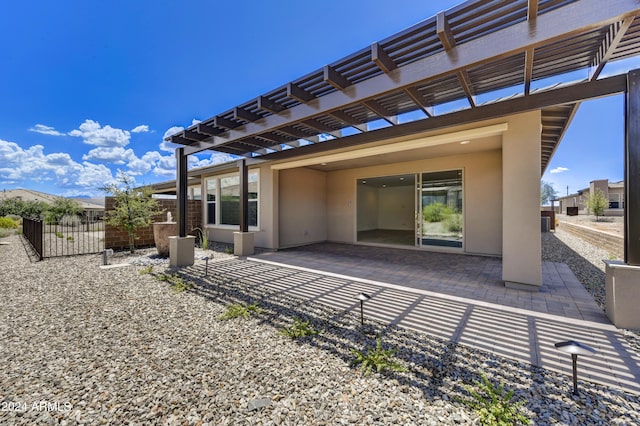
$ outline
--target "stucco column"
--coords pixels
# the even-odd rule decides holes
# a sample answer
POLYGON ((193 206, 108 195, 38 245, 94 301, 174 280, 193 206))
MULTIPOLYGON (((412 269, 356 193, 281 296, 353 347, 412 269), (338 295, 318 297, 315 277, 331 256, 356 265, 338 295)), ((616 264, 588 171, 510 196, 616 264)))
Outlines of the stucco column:
POLYGON ((507 287, 537 291, 542 284, 541 251, 540 187, 541 171, 541 114, 539 110, 515 116, 509 123, 509 129, 503 134, 502 151, 503 237, 502 247, 503 259, 503 272, 502 277, 507 287))

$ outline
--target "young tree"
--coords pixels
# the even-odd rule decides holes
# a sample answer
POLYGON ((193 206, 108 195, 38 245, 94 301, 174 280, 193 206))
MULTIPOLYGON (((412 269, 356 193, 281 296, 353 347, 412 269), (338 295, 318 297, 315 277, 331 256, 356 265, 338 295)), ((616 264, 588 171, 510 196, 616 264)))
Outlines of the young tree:
POLYGON ((540 190, 540 201, 541 205, 546 205, 551 199, 556 198, 557 192, 550 183, 545 181, 541 181, 540 190))
POLYGON ((595 189, 594 193, 590 193, 587 197, 585 202, 587 210, 596 216, 596 220, 597 222, 599 217, 603 214, 609 203, 603 192, 599 189, 595 189))
POLYGON ((52 204, 45 213, 45 221, 48 223, 59 223, 64 216, 79 216, 82 212, 82 208, 78 202, 69 198, 57 197, 52 204))
POLYGON ((133 188, 134 179, 123 172, 119 172, 117 178, 118 183, 114 183, 106 185, 100 188, 115 198, 114 209, 106 213, 106 220, 109 225, 117 227, 124 230, 128 233, 129 239, 130 252, 134 253, 136 236, 135 232, 139 229, 150 225, 154 217, 162 212, 156 199, 151 197, 152 191, 150 187, 138 188, 133 188))

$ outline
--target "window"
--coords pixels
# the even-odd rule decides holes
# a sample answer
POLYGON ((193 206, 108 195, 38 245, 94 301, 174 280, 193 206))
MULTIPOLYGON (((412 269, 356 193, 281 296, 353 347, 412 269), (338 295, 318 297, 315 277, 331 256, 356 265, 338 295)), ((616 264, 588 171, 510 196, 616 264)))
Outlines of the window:
POLYGON ((207 200, 206 198, 207 206, 207 224, 216 224, 216 211, 217 179, 213 178, 206 178, 206 192, 207 200))
POLYGON ((609 208, 612 209, 616 209, 620 208, 620 194, 614 193, 610 193, 609 196, 609 208))
MULTIPOLYGON (((219 177, 221 178, 206 178, 207 198, 207 224, 213 225, 214 224, 236 226, 240 225, 240 180, 238 174, 219 177)), ((259 171, 250 171, 248 174, 248 194, 249 214, 248 221, 250 227, 258 227, 258 205, 259 183, 259 171)))

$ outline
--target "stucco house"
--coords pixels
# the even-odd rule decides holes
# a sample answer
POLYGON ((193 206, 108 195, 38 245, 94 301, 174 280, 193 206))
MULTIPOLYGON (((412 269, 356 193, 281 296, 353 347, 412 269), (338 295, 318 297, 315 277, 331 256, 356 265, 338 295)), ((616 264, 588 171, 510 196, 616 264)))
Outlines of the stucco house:
MULTIPOLYGON (((640 124, 635 125, 640 104, 639 72, 600 77, 607 62, 629 58, 640 52, 640 4, 633 0, 611 0, 604 8, 599 0, 527 1, 470 0, 255 98, 223 111, 166 139, 176 144, 178 215, 179 232, 172 253, 194 253, 185 222, 188 192, 199 179, 204 225, 211 240, 234 242, 237 254, 250 254, 255 246, 277 249, 323 241, 398 246, 412 249, 501 256, 503 280, 508 287, 536 290, 542 284, 539 194, 541 177, 582 100, 623 93, 628 100, 625 187, 626 212, 640 210, 640 124), (239 161, 187 172, 187 156, 209 149, 238 156, 239 161), (454 101, 467 103, 460 110, 439 112, 439 106, 454 101), (575 81, 572 71, 585 70, 586 80, 575 81), (553 86, 543 84, 554 77, 553 86)), ((625 268, 640 265, 640 219, 629 220, 625 268)), ((193 261, 191 254, 171 262, 193 261)))
POLYGON ((604 216, 624 216, 624 181, 614 182, 609 182, 608 179, 597 180, 591 181, 589 187, 578 190, 575 194, 571 194, 558 198, 560 213, 567 214, 567 208, 573 207, 577 207, 580 214, 587 214, 586 205, 586 201, 589 194, 594 193, 596 189, 601 191, 609 202, 608 208, 604 211, 604 216))
MULTIPOLYGON (((19 199, 25 201, 40 201, 52 205, 58 196, 29 189, 18 189, 6 190, 6 189, 0 192, 0 201, 6 199, 19 199)), ((101 220, 104 216, 105 209, 103 204, 99 204, 92 199, 91 200, 87 200, 80 198, 74 198, 74 199, 82 209, 84 220, 101 220)))

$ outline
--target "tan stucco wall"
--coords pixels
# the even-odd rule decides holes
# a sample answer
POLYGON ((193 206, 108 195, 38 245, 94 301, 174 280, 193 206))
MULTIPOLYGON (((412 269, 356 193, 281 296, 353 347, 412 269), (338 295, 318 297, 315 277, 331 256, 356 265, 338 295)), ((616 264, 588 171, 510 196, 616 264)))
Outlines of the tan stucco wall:
POLYGON ((542 282, 541 261, 540 213, 539 206, 540 193, 541 147, 541 120, 539 111, 512 116, 509 121, 509 130, 503 133, 502 162, 503 172, 502 176, 503 182, 503 231, 502 235, 503 263, 503 279, 507 284, 540 286, 542 282))
POLYGON ((280 247, 284 247, 323 241, 327 239, 326 173, 305 168, 298 168, 279 171, 279 236, 280 247))
POLYGON ((361 178, 456 169, 463 169, 464 177, 464 248, 466 252, 495 255, 501 255, 502 233, 502 203, 501 192, 502 182, 500 149, 464 155, 437 158, 330 172, 327 175, 328 228, 327 239, 331 241, 352 243, 356 242, 356 179, 361 178))
MULTIPOLYGON (((274 209, 272 201, 277 193, 277 186, 274 186, 274 180, 277 184, 277 172, 272 170, 267 164, 249 168, 249 172, 259 169, 260 174, 259 181, 259 200, 258 213, 259 217, 258 224, 259 229, 254 231, 250 228, 250 232, 255 232, 254 238, 254 246, 259 247, 272 249, 277 248, 277 237, 274 238, 274 228, 277 234, 277 228, 273 226, 274 218, 274 209)), ((202 176, 203 216, 203 227, 206 227, 209 240, 226 243, 233 244, 234 240, 233 233, 238 231, 238 227, 207 226, 205 181, 206 177, 215 175, 202 176)), ((229 170, 219 175, 220 176, 230 174, 229 170)))

